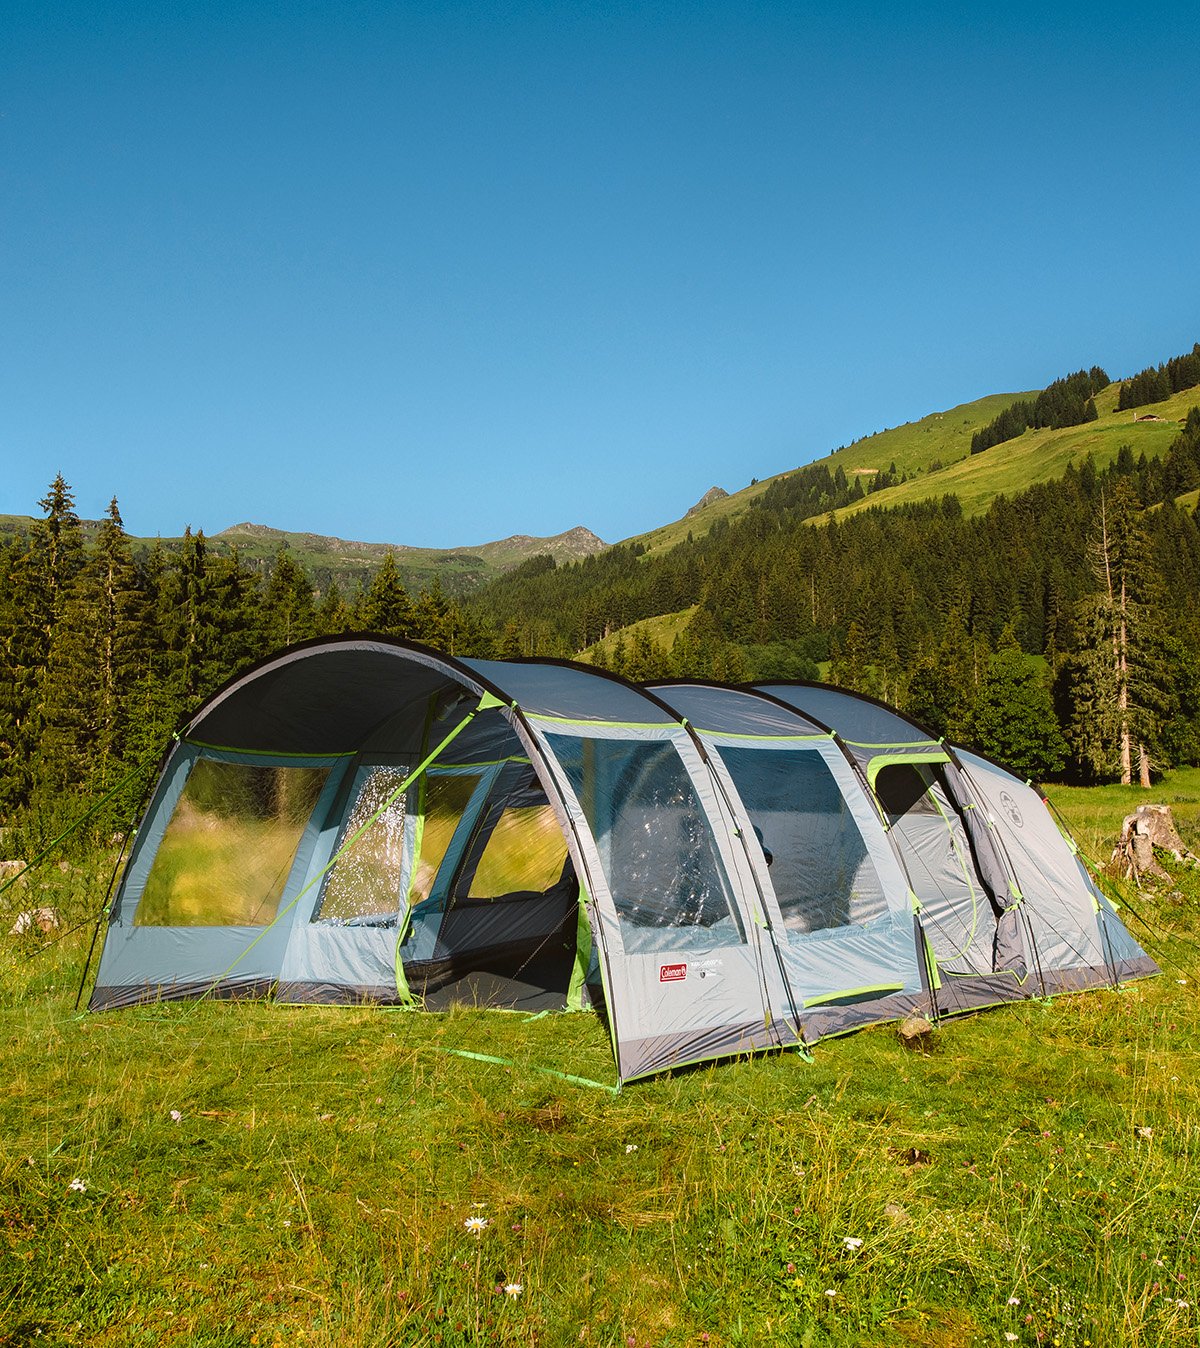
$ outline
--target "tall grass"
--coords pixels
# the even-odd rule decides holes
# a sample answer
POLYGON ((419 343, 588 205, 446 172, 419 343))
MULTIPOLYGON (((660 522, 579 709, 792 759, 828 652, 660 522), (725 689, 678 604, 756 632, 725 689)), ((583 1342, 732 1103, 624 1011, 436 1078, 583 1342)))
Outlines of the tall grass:
MULTIPOLYGON (((71 1005, 90 933, 84 927, 53 946, 38 938, 6 938, 0 971, 0 1019, 6 1083, 0 1106, 0 1343, 136 1345, 399 1345, 970 1344, 1148 1345, 1197 1343, 1200 1128, 1195 1068, 1200 1032, 1194 997, 1197 876, 1181 871, 1172 886, 1133 899, 1165 944, 1166 974, 1122 989, 1027 1003, 943 1025, 928 1053, 911 1052, 885 1027, 819 1046, 813 1063, 769 1054, 651 1080, 614 1095, 543 1074, 542 1067, 611 1083, 612 1060, 602 1026, 588 1014, 528 1018, 466 1009, 449 1014, 205 1002, 78 1016, 71 1005), (509 1059, 507 1066, 456 1055, 462 1050, 509 1059)), ((83 917, 105 871, 50 871, 42 896, 83 917)), ((1102 801, 1096 824, 1114 833, 1124 802, 1080 794, 1063 801, 1076 823, 1102 801)))

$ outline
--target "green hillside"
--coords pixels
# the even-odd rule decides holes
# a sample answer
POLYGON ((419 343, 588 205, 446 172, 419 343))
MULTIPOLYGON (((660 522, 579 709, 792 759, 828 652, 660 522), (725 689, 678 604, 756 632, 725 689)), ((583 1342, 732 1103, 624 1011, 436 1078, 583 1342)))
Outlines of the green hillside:
POLYGON ((696 612, 697 606, 693 605, 681 611, 654 616, 634 623, 620 629, 579 654, 577 658, 586 663, 592 663, 598 653, 606 665, 610 663, 619 637, 627 644, 639 633, 645 633, 654 644, 669 651, 676 637, 682 633, 696 612))
MULTIPOLYGON (((1037 392, 994 394, 944 411, 932 413, 919 420, 872 434, 814 461, 815 465, 826 465, 833 471, 840 465, 849 476, 857 470, 886 469, 893 461, 903 473, 926 473, 933 464, 949 464, 968 455, 972 435, 1017 400, 1032 398, 1037 392)), ((788 473, 761 480, 676 521, 626 541, 643 545, 649 554, 664 551, 685 540, 689 533, 698 538, 709 531, 719 519, 732 520, 746 513, 753 501, 788 473)))
POLYGON ((1159 458, 1178 435, 1190 407, 1200 404, 1200 388, 1187 389, 1160 403, 1122 412, 1114 410, 1119 384, 1112 385, 1096 398, 1099 420, 1062 430, 1030 429, 1017 438, 951 464, 875 494, 836 513, 839 518, 872 506, 892 507, 954 493, 958 497, 966 514, 980 514, 997 495, 1016 493, 1035 484, 1059 478, 1071 462, 1078 466, 1090 454, 1099 468, 1114 460, 1122 447, 1128 445, 1136 457, 1159 458))

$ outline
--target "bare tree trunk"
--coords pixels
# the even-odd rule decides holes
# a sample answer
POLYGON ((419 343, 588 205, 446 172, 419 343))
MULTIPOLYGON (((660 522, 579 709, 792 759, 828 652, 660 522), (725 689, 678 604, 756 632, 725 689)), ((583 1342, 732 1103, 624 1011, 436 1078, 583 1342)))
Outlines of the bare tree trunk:
POLYGON ((1151 785, 1150 774, 1150 758, 1144 743, 1139 741, 1138 748, 1139 774, 1139 785, 1145 789, 1149 789, 1151 785))

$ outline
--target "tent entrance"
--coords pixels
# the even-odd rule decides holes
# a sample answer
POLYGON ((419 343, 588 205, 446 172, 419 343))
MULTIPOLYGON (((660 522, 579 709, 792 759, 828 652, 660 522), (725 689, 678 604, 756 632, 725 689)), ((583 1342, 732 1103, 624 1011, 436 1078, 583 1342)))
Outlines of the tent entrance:
POLYGON ((977 868, 964 823, 950 799, 936 763, 919 761, 893 761, 882 765, 874 775, 874 790, 888 821, 915 892, 921 897, 920 921, 937 962, 938 972, 944 975, 986 975, 994 972, 998 915, 977 868))
POLYGON ((415 868, 411 936, 401 947, 404 974, 411 991, 432 1011, 456 1004, 531 1010, 566 1008, 576 972, 579 923, 579 888, 560 825, 530 764, 522 757, 498 763, 430 771, 423 803, 420 858, 415 868))

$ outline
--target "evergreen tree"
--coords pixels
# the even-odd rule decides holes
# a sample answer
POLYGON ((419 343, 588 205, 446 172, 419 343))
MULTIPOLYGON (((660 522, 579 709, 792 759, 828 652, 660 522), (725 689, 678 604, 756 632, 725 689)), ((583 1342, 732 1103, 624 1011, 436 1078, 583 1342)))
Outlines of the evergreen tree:
POLYGON ((975 700, 967 724, 967 738, 972 745, 1009 768, 1018 776, 1037 781, 1060 773, 1066 763, 1068 748, 1057 720, 1051 693, 1012 636, 989 661, 988 671, 975 700))
POLYGON ((317 635, 318 623, 312 583, 307 574, 295 560, 284 542, 277 552, 262 598, 260 621, 265 645, 271 651, 287 647, 317 635))
POLYGON ((394 553, 389 550, 361 600, 357 617, 361 630, 404 638, 413 638, 416 625, 416 608, 401 580, 394 553))

